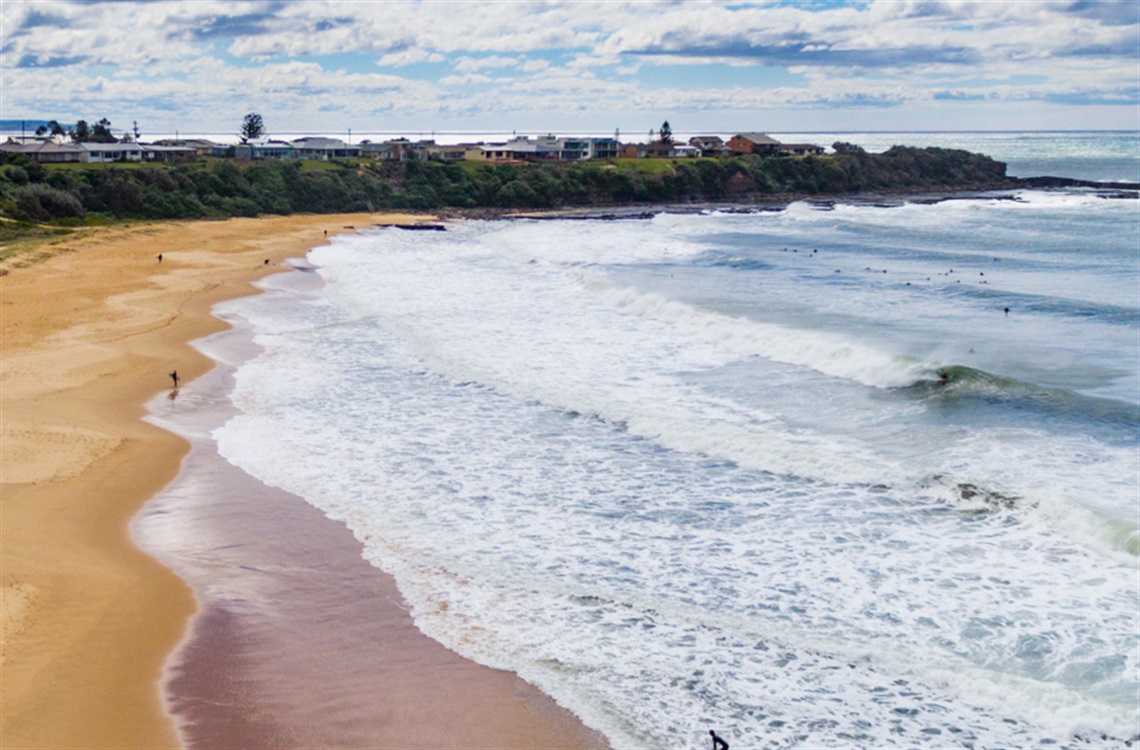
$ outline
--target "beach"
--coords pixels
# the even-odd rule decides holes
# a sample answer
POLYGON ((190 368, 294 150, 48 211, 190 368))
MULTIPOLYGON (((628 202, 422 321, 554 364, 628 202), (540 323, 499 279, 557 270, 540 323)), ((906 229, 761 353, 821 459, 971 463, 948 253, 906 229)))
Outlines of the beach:
MULTIPOLYGON (((305 550, 307 570, 333 572, 328 584, 289 579, 292 603, 320 604, 322 637, 310 639, 300 623, 272 622, 281 649, 305 654, 307 659, 279 660, 262 648, 259 664, 233 658, 235 623, 219 628, 209 599, 134 545, 129 524, 146 502, 176 480, 187 455, 184 472, 207 462, 209 451, 144 420, 147 400, 171 389, 170 371, 177 370, 185 392, 215 364, 189 344, 227 326, 210 313, 216 302, 254 293, 252 283, 333 235, 359 227, 415 221, 422 217, 383 215, 324 215, 156 224, 103 229, 50 246, 53 256, 2 276, 3 499, 0 538, 3 589, 0 742, 4 747, 164 747, 239 744, 250 747, 321 741, 319 717, 307 735, 274 733, 274 718, 262 711, 253 725, 227 702, 224 687, 208 683, 208 663, 222 664, 233 675, 240 660, 261 681, 291 686, 294 696, 321 689, 319 680, 338 681, 329 670, 354 664, 384 665, 383 679, 369 678, 373 689, 392 688, 361 703, 343 734, 375 747, 586 747, 599 745, 599 738, 516 676, 468 663, 416 631, 391 580, 361 560, 351 534, 295 498, 289 514, 269 513, 258 521, 284 527, 256 529, 260 536, 281 541, 289 534, 325 540, 305 550), (165 664, 181 643, 181 669, 163 694, 165 664), (337 628, 342 626, 354 633, 351 643, 366 653, 345 653, 337 628), (363 598, 371 624, 365 627, 357 610, 339 608, 363 598), (194 727, 179 726, 169 707, 194 715, 194 727), (197 659, 199 678, 185 666, 197 659)), ((214 456, 213 504, 230 508, 274 492, 214 456)), ((262 552, 288 558, 296 552, 283 544, 262 552)))

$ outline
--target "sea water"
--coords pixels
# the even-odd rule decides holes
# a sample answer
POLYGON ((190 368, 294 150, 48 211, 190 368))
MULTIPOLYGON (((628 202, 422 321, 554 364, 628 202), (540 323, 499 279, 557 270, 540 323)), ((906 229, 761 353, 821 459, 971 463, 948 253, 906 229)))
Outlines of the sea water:
POLYGON ((835 142, 854 143, 875 154, 897 145, 962 149, 983 154, 1007 164, 1007 174, 1016 177, 1058 176, 1092 181, 1140 183, 1140 132, 1132 131, 944 132, 888 132, 772 134, 783 143, 812 143, 830 149, 835 142))
POLYGON ((659 214, 648 220, 465 221, 435 233, 373 228, 312 250, 301 272, 271 277, 263 295, 227 303, 223 314, 254 331, 262 353, 236 370, 235 416, 215 433, 222 456, 264 481, 295 493, 353 529, 370 561, 394 575, 422 630, 472 660, 519 672, 623 748, 704 747, 711 727, 737 747, 998 747, 1119 745, 1140 733, 1140 434, 1140 225, 1137 202, 1086 191, 1020 192, 933 203, 811 205, 750 213, 659 214))

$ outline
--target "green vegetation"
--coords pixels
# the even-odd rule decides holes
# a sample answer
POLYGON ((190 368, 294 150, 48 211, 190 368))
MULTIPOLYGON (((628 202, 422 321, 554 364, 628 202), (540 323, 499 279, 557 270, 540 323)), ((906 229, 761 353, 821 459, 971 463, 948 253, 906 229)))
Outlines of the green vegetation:
POLYGON ((836 155, 800 158, 745 156, 715 159, 621 159, 572 163, 502 164, 423 162, 377 162, 361 159, 330 162, 304 161, 262 161, 249 164, 213 159, 178 165, 38 165, 23 155, 9 155, 0 162, 0 216, 43 225, 78 226, 110 220, 208 218, 301 212, 324 213, 395 209, 531 209, 695 202, 742 202, 776 196, 842 195, 863 191, 916 191, 994 187, 1005 182, 1005 165, 987 157, 956 150, 895 147, 882 154, 869 154, 849 144, 835 144, 836 155))
POLYGON ((266 132, 262 115, 252 112, 244 116, 240 131, 240 135, 242 143, 258 139, 264 136, 266 132))

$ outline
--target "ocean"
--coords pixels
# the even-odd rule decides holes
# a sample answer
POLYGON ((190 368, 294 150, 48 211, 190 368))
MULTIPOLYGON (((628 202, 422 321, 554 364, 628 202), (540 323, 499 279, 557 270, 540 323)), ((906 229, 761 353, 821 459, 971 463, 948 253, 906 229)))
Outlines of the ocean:
MULTIPOLYGON (((649 219, 468 220, 436 232, 375 228, 337 237, 262 284, 266 293, 220 305, 219 315, 250 332, 261 352, 234 371, 233 415, 212 433, 222 457, 264 482, 296 494, 354 531, 368 560, 394 576, 422 631, 474 661, 518 672, 622 748, 705 748, 712 728, 737 748, 1118 746, 1140 734, 1140 216, 1137 199, 1087 190, 1023 190, 933 202, 806 203, 750 212, 657 213, 649 219)), ((1035 137, 1004 134, 1005 146, 976 149, 1042 174, 1113 180, 1137 180, 1136 135, 1035 137), (1096 168, 1063 170, 1085 149, 1096 168)))

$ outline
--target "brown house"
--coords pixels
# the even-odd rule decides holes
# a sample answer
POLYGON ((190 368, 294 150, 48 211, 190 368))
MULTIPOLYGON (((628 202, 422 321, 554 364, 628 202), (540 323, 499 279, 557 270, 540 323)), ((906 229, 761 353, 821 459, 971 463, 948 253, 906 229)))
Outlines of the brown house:
POLYGON ((733 136, 727 143, 729 150, 734 154, 779 155, 781 147, 780 142, 763 133, 746 133, 733 136))

